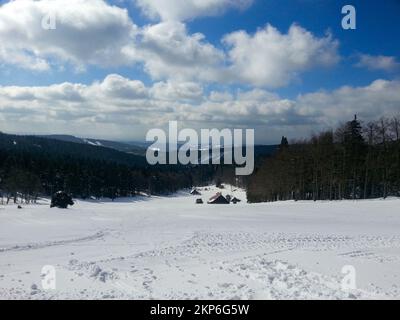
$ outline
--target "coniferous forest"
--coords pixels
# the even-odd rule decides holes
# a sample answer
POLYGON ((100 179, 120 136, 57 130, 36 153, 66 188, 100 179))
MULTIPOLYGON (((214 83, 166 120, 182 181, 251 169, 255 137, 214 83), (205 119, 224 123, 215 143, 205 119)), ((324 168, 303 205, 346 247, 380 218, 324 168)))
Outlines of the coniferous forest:
POLYGON ((145 157, 130 154, 107 148, 29 136, 21 136, 0 134, 0 203, 14 203, 21 201, 27 203, 36 201, 39 196, 49 196, 60 190, 64 191, 77 198, 114 198, 132 196, 142 192, 153 194, 168 194, 184 188, 189 188, 194 184, 198 185, 207 183, 211 181, 214 169, 208 166, 203 167, 166 166, 152 167, 147 165, 145 157))
POLYGON ((313 135, 310 139, 289 143, 284 136, 278 150, 274 155, 265 159, 248 181, 247 193, 249 202, 263 202, 285 200, 322 200, 363 199, 393 196, 400 196, 400 117, 384 118, 364 124, 356 118, 342 125, 335 130, 330 130, 313 135))
POLYGON ((256 170, 250 177, 236 177, 232 166, 205 165, 199 166, 148 166, 144 157, 102 147, 86 145, 31 136, 19 136, 0 134, 0 202, 7 203, 21 201, 34 203, 39 196, 49 196, 62 189, 76 198, 108 198, 113 199, 135 195, 142 192, 153 194, 169 194, 181 189, 211 183, 227 183, 247 188, 248 202, 264 202, 284 200, 322 200, 363 199, 393 196, 400 196, 400 117, 384 118, 373 122, 363 123, 356 117, 352 120, 341 125, 335 130, 329 130, 315 134, 309 139, 288 142, 287 138, 283 136, 280 146, 271 148, 256 158, 256 170))

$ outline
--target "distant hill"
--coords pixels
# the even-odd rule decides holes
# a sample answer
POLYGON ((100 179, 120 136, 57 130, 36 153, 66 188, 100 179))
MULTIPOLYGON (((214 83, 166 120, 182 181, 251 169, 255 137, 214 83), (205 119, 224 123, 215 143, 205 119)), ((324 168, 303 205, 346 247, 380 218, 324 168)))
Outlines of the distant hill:
POLYGON ((192 187, 193 183, 204 184, 212 179, 213 172, 212 168, 195 168, 180 166, 150 166, 147 162, 145 157, 90 143, 83 143, 70 137, 68 141, 46 137, 13 135, 0 133, 0 198, 8 202, 11 198, 15 204, 18 198, 24 199, 29 202, 37 199, 39 195, 49 196, 60 190, 70 193, 74 197, 83 198, 94 197, 99 199, 105 197, 112 199, 131 196, 141 192, 146 192, 152 194, 170 194, 180 189, 192 187))
POLYGON ((129 143, 112 141, 100 139, 84 138, 80 138, 75 136, 69 135, 44 135, 39 137, 52 139, 61 141, 77 143, 90 145, 98 147, 105 147, 117 150, 123 152, 144 156, 146 152, 146 144, 139 145, 139 142, 137 145, 133 142, 127 142, 129 143))
MULTIPOLYGON (((35 151, 72 156, 79 158, 84 158, 100 160, 128 165, 146 166, 147 164, 145 157, 147 147, 151 143, 141 142, 119 142, 100 139, 86 138, 81 138, 71 135, 51 135, 33 136, 27 135, 25 136, 0 133, 0 149, 16 150, 35 151)), ((276 145, 256 145, 254 151, 256 159, 262 158, 273 155, 279 146, 276 145)), ((209 160, 211 163, 212 152, 209 148, 209 160)), ((221 161, 223 161, 223 148, 221 148, 221 161)), ((241 152, 245 155, 245 147, 241 152)))
POLYGON ((98 145, 91 141, 84 142, 82 139, 71 136, 23 136, 0 133, 0 150, 16 152, 31 152, 44 154, 66 156, 77 158, 83 158, 95 160, 98 160, 131 166, 136 166, 143 167, 148 165, 144 156, 139 155, 125 151, 119 151, 115 148, 119 143, 114 143, 115 149, 101 144, 101 139, 98 145))
MULTIPOLYGON (((52 195, 54 191, 63 190, 77 197, 86 198, 92 196, 97 198, 108 197, 112 199, 131 195, 141 192, 148 192, 154 194, 162 194, 171 193, 183 188, 189 188, 195 185, 205 185, 211 183, 215 178, 238 182, 234 175, 234 167, 227 165, 223 171, 221 166, 209 165, 165 165, 149 166, 144 155, 133 154, 131 145, 107 140, 83 139, 72 136, 39 136, 17 135, 0 133, 0 198, 7 194, 7 202, 11 197, 15 201, 18 196, 28 199, 37 199, 38 194, 52 195)), ((256 166, 258 159, 273 154, 277 146, 255 146, 256 166)))
MULTIPOLYGON (((105 140, 101 139, 85 138, 80 138, 75 136, 69 135, 48 135, 40 137, 53 139, 62 141, 85 144, 100 147, 105 147, 132 154, 145 156, 147 148, 153 143, 150 142, 141 142, 135 141, 121 142, 105 140)), ((278 145, 255 145, 255 157, 257 158, 274 154, 278 147, 278 145)), ((178 148, 182 146, 182 144, 178 144, 178 148)), ((243 150, 243 154, 246 152, 243 150)), ((223 152, 223 149, 220 150, 223 152)))

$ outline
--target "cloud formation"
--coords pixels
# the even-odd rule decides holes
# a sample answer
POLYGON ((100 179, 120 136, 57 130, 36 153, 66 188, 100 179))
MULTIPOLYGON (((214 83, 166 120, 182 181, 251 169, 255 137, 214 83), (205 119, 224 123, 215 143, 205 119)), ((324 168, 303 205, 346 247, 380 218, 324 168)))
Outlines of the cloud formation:
POLYGON ((161 0, 135 0, 137 5, 148 18, 155 19, 160 19, 164 21, 182 21, 199 17, 210 16, 214 16, 222 13, 229 9, 244 9, 248 7, 252 4, 253 0, 167 0, 169 1, 161 0))
POLYGON ((158 82, 147 88, 141 81, 128 79, 112 73, 102 81, 89 85, 65 83, 43 87, 20 87, 12 86, 0 87, 0 124, 5 130, 14 132, 23 128, 31 132, 38 128, 47 128, 51 133, 54 128, 50 124, 63 128, 63 133, 76 133, 76 128, 81 127, 80 134, 93 135, 100 131, 103 136, 111 133, 106 128, 114 127, 112 134, 131 135, 133 129, 141 128, 142 136, 147 128, 165 125, 170 120, 179 120, 182 126, 197 128, 245 127, 256 128, 256 132, 260 135, 268 134, 262 142, 275 142, 281 134, 297 137, 303 133, 305 137, 312 130, 317 130, 336 126, 338 122, 350 119, 356 114, 365 121, 376 119, 385 115, 390 116, 398 114, 400 102, 400 81, 377 80, 365 87, 356 87, 346 86, 333 91, 319 91, 299 96, 295 99, 285 99, 264 89, 256 89, 231 93, 214 91, 209 93, 196 83, 188 82, 158 82))
MULTIPOLYGON (((203 33, 191 33, 186 23, 190 19, 219 14, 229 9, 247 8, 253 0, 170 0, 137 0, 137 4, 147 16, 155 20, 144 26, 137 26, 126 9, 112 5, 104 0, 20 0, 7 2, 0 7, 0 66, 4 65, 39 72, 50 72, 59 68, 72 68, 83 72, 90 66, 105 68, 137 66, 149 75, 150 83, 145 85, 141 80, 127 78, 117 74, 110 74, 104 79, 87 84, 65 82, 46 86, 0 86, 0 124, 5 131, 58 132, 86 135, 112 135, 119 137, 143 134, 148 127, 164 125, 168 120, 180 120, 182 124, 192 127, 255 127, 273 143, 282 134, 291 136, 307 135, 310 130, 324 128, 352 118, 355 113, 367 120, 398 112, 400 104, 400 81, 377 80, 364 87, 345 86, 333 91, 321 91, 304 94, 292 99, 286 99, 268 90, 284 87, 301 78, 302 74, 316 68, 329 68, 340 62, 339 43, 331 34, 317 35, 294 23, 286 32, 268 24, 252 33, 243 30, 227 33, 219 42, 211 43, 203 33), (56 18, 56 30, 47 30, 42 27, 42 19, 50 14, 56 18), (136 133, 131 133, 133 125, 136 133)), ((394 56, 358 55, 358 67, 387 72, 399 70, 400 64, 394 56)))
POLYGON ((28 0, 20 0, 6 3, 0 7, 0 61, 20 67, 40 71, 49 69, 51 63, 70 62, 76 67, 83 68, 88 64, 110 66, 127 61, 123 51, 124 47, 132 42, 137 28, 130 19, 127 10, 112 6, 101 0, 59 0, 55 1, 49 0, 34 1, 28 0), (48 30, 42 27, 42 20, 52 16, 56 22, 56 29, 48 30))
POLYGON ((143 62, 146 70, 153 79, 166 79, 171 78, 185 80, 216 81, 218 73, 222 67, 222 63, 224 60, 224 53, 206 41, 204 35, 199 33, 192 34, 188 34, 186 27, 183 23, 170 21, 168 22, 162 22, 158 24, 144 27, 141 33, 141 41, 138 54, 143 62))
POLYGON ((231 65, 229 68, 232 75, 236 75, 239 81, 245 83, 249 83, 256 86, 279 87, 287 84, 301 72, 311 68, 320 66, 324 67, 333 65, 339 61, 338 46, 338 42, 332 38, 329 34, 322 38, 318 38, 303 28, 297 25, 292 25, 286 35, 282 33, 271 25, 267 25, 264 29, 259 29, 253 36, 244 31, 234 32, 225 36, 224 41, 230 48, 228 54, 231 65))
MULTIPOLYGON (((329 35, 318 37, 298 25, 292 25, 286 34, 269 25, 259 30, 254 34, 239 31, 228 34, 223 38, 219 48, 207 41, 204 35, 200 33, 190 34, 184 22, 170 20, 139 27, 134 24, 126 10, 109 4, 102 0, 43 0, 39 1, 27 0, 9 2, 0 7, 0 63, 37 71, 45 71, 68 64, 81 71, 89 65, 93 65, 104 68, 116 66, 127 66, 140 65, 155 81, 197 81, 204 83, 240 84, 263 87, 275 88, 287 85, 301 73, 318 66, 330 66, 339 61, 338 42, 329 35), (50 14, 56 18, 56 30, 47 30, 42 27, 42 19, 50 14)), ((215 1, 195 2, 191 4, 201 7, 227 6, 231 1, 215 1)))
POLYGON ((392 56, 387 56, 381 55, 375 56, 367 54, 361 54, 358 56, 359 60, 356 66, 362 68, 366 68, 370 70, 378 71, 391 72, 395 72, 400 70, 400 62, 397 61, 396 57, 392 56))

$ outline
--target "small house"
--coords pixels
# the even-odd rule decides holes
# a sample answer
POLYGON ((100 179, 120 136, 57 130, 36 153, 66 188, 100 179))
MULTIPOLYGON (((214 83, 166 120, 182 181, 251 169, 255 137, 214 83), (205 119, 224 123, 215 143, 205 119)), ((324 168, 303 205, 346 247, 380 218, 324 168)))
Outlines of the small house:
POLYGON ((193 189, 190 193, 192 195, 201 195, 201 194, 197 189, 193 189))
POLYGON ((202 199, 200 198, 196 200, 196 204, 203 204, 204 203, 202 199))
POLYGON ((226 198, 221 194, 223 193, 217 193, 217 194, 210 198, 208 202, 208 204, 229 204, 229 203, 226 198))

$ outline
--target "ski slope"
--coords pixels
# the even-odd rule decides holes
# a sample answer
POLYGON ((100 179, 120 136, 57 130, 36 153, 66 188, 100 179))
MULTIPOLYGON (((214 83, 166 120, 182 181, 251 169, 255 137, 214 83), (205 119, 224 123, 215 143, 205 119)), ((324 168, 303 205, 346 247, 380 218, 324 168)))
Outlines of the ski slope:
POLYGON ((218 190, 212 186, 209 190, 199 189, 203 196, 191 196, 187 191, 168 197, 141 197, 116 201, 78 201, 69 210, 51 209, 44 199, 40 205, 29 205, 18 211, 15 205, 0 206, 0 299, 396 299, 400 298, 400 199, 327 202, 284 202, 257 204, 246 204, 244 191, 226 187, 222 192, 244 200, 236 205, 196 205, 195 200, 200 197, 206 202, 218 190), (43 287, 42 267, 47 265, 54 266, 56 273, 56 290, 43 287), (355 271, 355 289, 343 288, 343 266, 352 266, 355 271))

